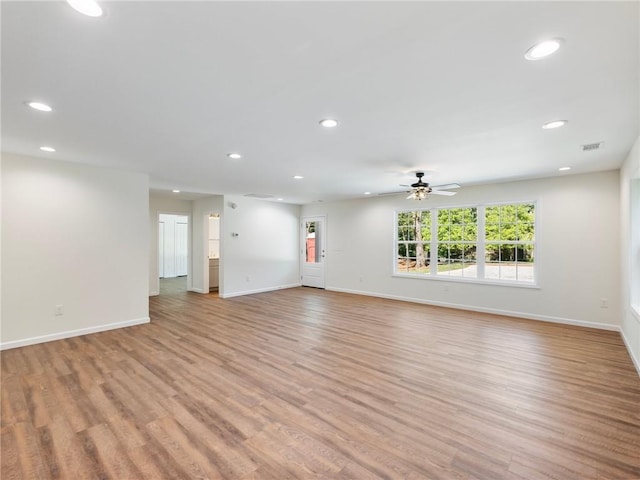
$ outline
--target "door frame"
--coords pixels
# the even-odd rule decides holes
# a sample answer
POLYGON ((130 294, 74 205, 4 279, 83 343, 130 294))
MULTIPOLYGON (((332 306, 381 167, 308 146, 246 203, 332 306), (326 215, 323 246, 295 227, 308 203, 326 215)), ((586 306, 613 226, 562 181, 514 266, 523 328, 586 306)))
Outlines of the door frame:
POLYGON ((203 288, 201 293, 220 295, 223 290, 223 257, 223 224, 224 226, 223 215, 219 210, 213 210, 203 215, 203 288), (213 292, 210 291, 209 262, 209 236, 210 232, 209 227, 209 219, 211 215, 217 216, 219 219, 219 255, 218 259, 219 269, 218 290, 213 292))
POLYGON ((156 210, 154 230, 155 242, 155 270, 156 274, 153 280, 154 284, 154 289, 155 295, 160 295, 159 261, 160 257, 159 246, 159 231, 160 215, 170 215, 187 217, 188 226, 187 231, 187 290, 192 290, 192 276, 192 217, 191 212, 170 211, 162 210, 156 210))
POLYGON ((319 215, 310 215, 301 217, 300 222, 300 277, 301 285, 305 287, 304 280, 304 270, 306 263, 306 230, 305 226, 308 221, 320 221, 323 227, 320 233, 320 237, 322 240, 320 244, 321 247, 322 269, 321 285, 306 285, 324 289, 326 288, 326 278, 327 264, 326 260, 327 250, 327 216, 323 214, 319 215))

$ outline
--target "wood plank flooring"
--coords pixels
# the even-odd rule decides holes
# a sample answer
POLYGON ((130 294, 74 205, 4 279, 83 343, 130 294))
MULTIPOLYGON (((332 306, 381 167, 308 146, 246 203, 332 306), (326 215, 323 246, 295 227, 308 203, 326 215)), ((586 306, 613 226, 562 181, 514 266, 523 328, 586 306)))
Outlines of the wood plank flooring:
POLYGON ((473 479, 502 480, 640 479, 640 381, 618 333, 481 314, 305 288, 298 288, 229 299, 186 292, 150 298, 151 324, 4 351, 1 355, 1 479, 11 479, 355 479, 473 479))
POLYGON ((187 292, 187 276, 179 276, 181 277, 165 278, 160 278, 159 283, 160 295, 172 295, 179 294, 187 292))

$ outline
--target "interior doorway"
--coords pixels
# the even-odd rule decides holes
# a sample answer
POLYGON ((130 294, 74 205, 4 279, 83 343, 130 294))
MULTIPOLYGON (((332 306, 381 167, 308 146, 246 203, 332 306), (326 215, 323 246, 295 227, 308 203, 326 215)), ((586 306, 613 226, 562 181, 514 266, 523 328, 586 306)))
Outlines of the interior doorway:
POLYGON ((158 259, 159 291, 160 295, 173 294, 187 292, 188 288, 189 242, 189 215, 158 213, 158 259))
POLYGON ((300 251, 301 255, 301 282, 303 286, 309 286, 319 288, 325 288, 325 261, 326 247, 325 216, 315 216, 313 217, 303 217, 301 224, 301 247, 300 251))
POLYGON ((221 247, 220 242, 221 218, 219 213, 212 213, 205 217, 205 223, 207 230, 208 246, 207 244, 208 254, 206 259, 205 272, 208 272, 208 277, 205 274, 205 279, 208 278, 208 291, 211 293, 218 294, 220 289, 220 257, 221 247))

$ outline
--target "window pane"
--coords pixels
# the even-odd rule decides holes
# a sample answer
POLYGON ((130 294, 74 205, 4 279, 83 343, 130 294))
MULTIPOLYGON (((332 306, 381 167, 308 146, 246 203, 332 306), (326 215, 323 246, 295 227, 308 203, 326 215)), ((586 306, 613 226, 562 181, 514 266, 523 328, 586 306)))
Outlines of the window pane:
POLYGON ((485 236, 486 240, 495 241, 501 240, 500 239, 500 228, 499 224, 486 224, 485 227, 485 236))
POLYGON ((397 262, 397 271, 405 273, 425 274, 429 274, 429 267, 430 253, 429 244, 421 243, 407 243, 402 250, 399 247, 397 262))
POLYGON ((535 280, 534 276, 533 245, 519 245, 517 248, 517 271, 516 273, 518 281, 532 282, 535 280))
POLYGON ((413 228, 405 227, 399 227, 398 230, 398 240, 401 241, 411 241, 415 240, 415 232, 413 228))
POLYGON ((464 257, 464 262, 467 263, 475 263, 476 261, 476 245, 472 245, 468 244, 466 246, 465 244, 464 257))
POLYGON ((407 227, 411 225, 411 213, 409 212, 398 212, 397 216, 398 220, 398 226, 402 226, 407 227))
POLYGON ((495 224, 499 223, 500 219, 500 207, 496 206, 492 206, 494 207, 486 207, 485 210, 485 223, 488 224, 495 224))
POLYGON ((316 237, 316 232, 319 227, 319 222, 313 221, 307 221, 305 226, 306 230, 306 240, 305 263, 320 263, 320 257, 321 247, 318 241, 320 237, 316 237))
POLYGON ((450 226, 450 240, 453 241, 459 241, 463 240, 463 238, 464 226, 462 225, 455 224, 450 226))
POLYGON ((517 205, 502 205, 500 208, 500 223, 516 223, 516 213, 517 205))
POLYGON ((430 211, 423 211, 421 216, 422 234, 422 240, 430 241, 431 237, 431 215, 430 211))
POLYGON ((438 226, 438 241, 449 241, 450 239, 450 225, 447 223, 440 223, 438 226))
POLYGON ((515 281, 530 282, 534 282, 534 263, 533 254, 534 248, 533 244, 487 244, 485 250, 485 278, 489 279, 515 281))
POLYGON ((533 236, 534 228, 533 224, 529 223, 519 223, 517 226, 517 240, 522 241, 533 241, 533 236))
POLYGON ((500 240, 516 241, 517 236, 516 231, 516 223, 500 223, 500 240))
POLYGON ((528 223, 534 223, 534 204, 519 204, 517 207, 517 213, 518 221, 528 223))
POLYGON ((453 224, 461 224, 465 222, 463 222, 464 212, 468 209, 461 209, 457 208, 459 209, 449 209, 451 222, 453 224))
POLYGON ((474 223, 470 225, 466 225, 464 228, 464 233, 463 240, 468 241, 476 242, 477 238, 477 227, 474 223))

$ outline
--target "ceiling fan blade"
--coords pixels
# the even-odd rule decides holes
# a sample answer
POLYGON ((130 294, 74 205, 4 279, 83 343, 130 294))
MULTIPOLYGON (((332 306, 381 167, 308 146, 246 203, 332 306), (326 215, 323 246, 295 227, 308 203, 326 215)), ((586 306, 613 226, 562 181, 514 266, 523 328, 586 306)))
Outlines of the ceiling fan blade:
POLYGON ((431 191, 431 194, 435 195, 452 196, 457 194, 457 192, 453 192, 441 190, 435 190, 435 189, 431 191))
POLYGON ((456 189, 460 188, 460 185, 456 183, 450 183, 452 184, 439 185, 435 185, 431 187, 434 189, 444 190, 447 189, 456 189))
POLYGON ((398 195, 402 194, 409 193, 409 191, 397 191, 395 192, 387 192, 377 193, 377 196, 385 196, 398 195))

